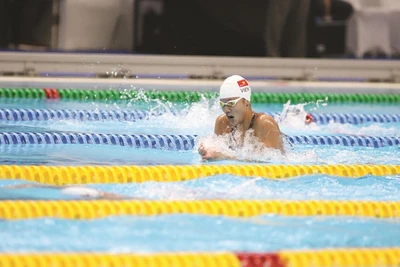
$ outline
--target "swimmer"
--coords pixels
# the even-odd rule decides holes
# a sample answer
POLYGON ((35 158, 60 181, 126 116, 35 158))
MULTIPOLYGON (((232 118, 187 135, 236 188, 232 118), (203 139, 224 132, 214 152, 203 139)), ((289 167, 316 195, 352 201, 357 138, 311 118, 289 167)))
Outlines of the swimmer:
MULTIPOLYGON (((0 189, 12 189, 35 188, 43 188, 59 190, 62 194, 67 195, 93 200, 139 200, 143 201, 152 199, 141 198, 118 194, 102 191, 87 187, 78 185, 58 186, 39 184, 30 183, 28 184, 20 184, 16 185, 0 186, 0 189)), ((211 193, 207 190, 184 188, 185 195, 184 199, 191 200, 203 199, 212 200, 218 200, 225 199, 229 196, 222 192, 211 193), (204 198, 204 196, 209 196, 211 197, 204 198)))
POLYGON ((112 193, 102 191, 86 187, 80 186, 56 186, 37 184, 21 184, 19 185, 6 186, 2 188, 4 188, 8 189, 31 188, 44 188, 57 189, 61 189, 61 193, 68 195, 93 199, 131 199, 130 197, 112 193))
MULTIPOLYGON (((231 140, 233 145, 229 148, 233 149, 247 145, 245 143, 245 134, 248 132, 257 138, 264 148, 276 149, 282 153, 285 153, 281 132, 277 123, 272 117, 267 114, 253 112, 250 101, 251 93, 251 88, 247 80, 238 75, 234 75, 227 78, 222 84, 220 88, 220 99, 219 103, 224 113, 216 119, 214 131, 215 135, 220 136, 228 136, 231 140)), ((201 156, 203 161, 210 160, 239 160, 236 156, 228 155, 211 147, 207 147, 202 143, 199 147, 198 151, 201 156)))

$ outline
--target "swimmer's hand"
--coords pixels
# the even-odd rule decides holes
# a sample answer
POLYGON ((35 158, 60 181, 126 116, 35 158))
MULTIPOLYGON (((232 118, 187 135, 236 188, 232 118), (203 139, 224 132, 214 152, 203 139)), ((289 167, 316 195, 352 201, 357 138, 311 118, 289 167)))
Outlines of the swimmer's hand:
POLYGON ((202 156, 202 160, 200 161, 207 161, 222 160, 227 159, 226 155, 218 151, 212 150, 206 150, 205 153, 200 156, 202 156))
POLYGON ((226 160, 235 160, 236 158, 236 157, 229 155, 223 153, 213 148, 207 148, 202 144, 200 144, 198 151, 199 154, 201 155, 202 159, 201 161, 207 161, 226 160))

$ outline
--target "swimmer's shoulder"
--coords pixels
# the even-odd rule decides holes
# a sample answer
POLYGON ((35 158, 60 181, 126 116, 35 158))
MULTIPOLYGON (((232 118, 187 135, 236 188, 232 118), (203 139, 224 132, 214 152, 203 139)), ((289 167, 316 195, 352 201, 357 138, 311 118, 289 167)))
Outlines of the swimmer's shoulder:
POLYGON ((268 114, 260 112, 261 113, 256 113, 254 124, 254 126, 255 130, 261 128, 272 125, 276 127, 278 127, 278 125, 276 121, 273 117, 268 114))
POLYGON ((260 138, 265 143, 267 147, 278 149, 283 153, 285 153, 282 138, 282 134, 279 128, 279 126, 275 119, 269 115, 264 113, 261 113, 256 117, 257 121, 253 124, 255 125, 254 130, 254 135, 260 138))
POLYGON ((216 120, 216 122, 220 123, 221 124, 227 125, 231 124, 229 122, 229 120, 225 114, 222 114, 218 116, 216 120))

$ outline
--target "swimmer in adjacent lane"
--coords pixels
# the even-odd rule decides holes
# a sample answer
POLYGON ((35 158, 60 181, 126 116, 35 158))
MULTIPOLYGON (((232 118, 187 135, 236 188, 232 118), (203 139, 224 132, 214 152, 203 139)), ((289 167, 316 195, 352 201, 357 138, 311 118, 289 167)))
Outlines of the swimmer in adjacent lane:
MULTIPOLYGON (((216 119, 214 131, 215 135, 220 136, 228 136, 231 140, 231 144, 230 148, 234 150, 247 145, 245 142, 245 133, 250 132, 263 146, 263 148, 269 148, 278 150, 282 153, 285 153, 282 137, 283 136, 276 121, 270 115, 263 113, 257 113, 253 111, 250 102, 251 92, 251 88, 247 80, 238 75, 234 75, 227 78, 220 87, 220 105, 224 113, 216 119)), ((198 151, 203 160, 239 160, 236 156, 227 154, 212 147, 207 147, 203 142, 199 147, 198 151)))
POLYGON ((31 188, 47 188, 61 190, 61 193, 68 195, 70 195, 92 199, 131 199, 131 197, 121 195, 98 190, 92 188, 81 186, 55 186, 39 184, 20 184, 18 185, 6 186, 2 188, 10 189, 31 188))

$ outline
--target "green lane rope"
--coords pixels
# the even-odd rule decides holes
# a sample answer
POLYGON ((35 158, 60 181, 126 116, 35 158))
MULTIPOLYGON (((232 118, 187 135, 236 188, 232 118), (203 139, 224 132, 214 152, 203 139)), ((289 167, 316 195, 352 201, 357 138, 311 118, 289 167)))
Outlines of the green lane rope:
POLYGON ((44 90, 40 88, 0 88, 0 97, 5 98, 46 98, 46 95, 44 90))
MULTIPOLYGON (((148 99, 158 99, 171 102, 197 102, 203 97, 207 99, 217 98, 218 94, 214 92, 173 91, 150 91, 124 90, 97 90, 75 89, 52 89, 58 91, 60 99, 64 99, 88 101, 99 100, 120 100, 143 99, 144 97, 148 99)), ((400 94, 367 94, 351 93, 347 94, 325 93, 272 93, 256 92, 252 94, 252 103, 269 103, 282 104, 290 100, 292 104, 310 102, 315 102, 319 100, 324 100, 327 98, 329 103, 400 103, 400 94)), ((40 88, 0 88, 0 97, 5 98, 46 98, 45 90, 40 88)))

